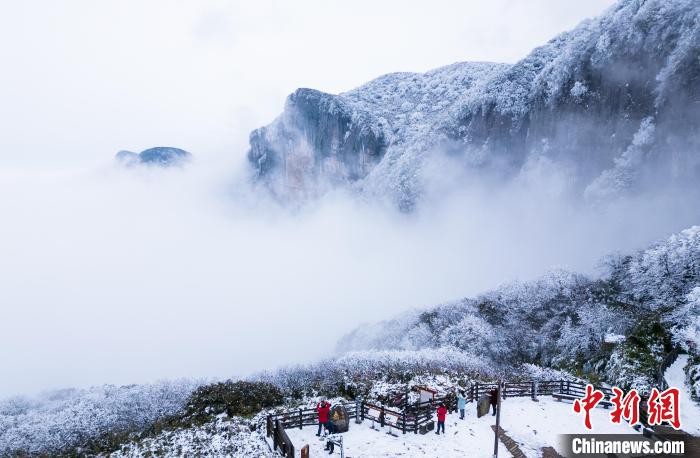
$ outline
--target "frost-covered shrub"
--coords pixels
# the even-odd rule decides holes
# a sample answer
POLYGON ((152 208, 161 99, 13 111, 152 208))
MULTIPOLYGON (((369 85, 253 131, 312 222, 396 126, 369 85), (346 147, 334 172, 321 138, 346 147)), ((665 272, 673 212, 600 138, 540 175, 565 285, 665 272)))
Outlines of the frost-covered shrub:
POLYGON ((678 307, 672 314, 672 319, 675 323, 673 330, 673 339, 676 344, 685 351, 691 353, 700 354, 700 287, 694 287, 686 296, 686 302, 678 307))
POLYGON ((278 387, 272 384, 264 382, 234 381, 229 380, 225 382, 219 382, 198 387, 191 395, 188 400, 185 415, 197 419, 209 419, 213 416, 224 413, 230 416, 242 416, 247 417, 256 414, 265 408, 273 407, 282 403, 284 399, 282 393, 278 387))
POLYGON ((497 373, 497 367, 489 359, 467 353, 453 347, 442 347, 417 350, 390 350, 349 352, 337 358, 325 360, 315 364, 288 367, 257 375, 254 379, 268 382, 279 386, 287 395, 298 399, 303 397, 320 395, 328 397, 339 396, 353 397, 359 394, 366 396, 377 382, 405 384, 419 375, 459 374, 462 378, 481 379, 493 379, 497 373))
POLYGON ((543 367, 531 364, 523 364, 521 371, 521 378, 524 380, 537 380, 541 381, 548 380, 579 380, 568 372, 551 368, 543 367))
POLYGON ((153 437, 148 437, 138 440, 125 443, 116 451, 108 456, 115 458, 129 457, 138 458, 146 456, 181 457, 185 456, 271 458, 280 456, 271 452, 261 432, 251 427, 257 422, 251 422, 238 418, 229 418, 224 415, 220 415, 203 424, 163 431, 153 437))
POLYGON ((655 385, 659 368, 666 355, 672 350, 671 338, 666 326, 657 315, 646 315, 623 343, 615 348, 604 371, 606 378, 617 385, 628 389, 633 387, 643 391, 648 392, 655 385))
POLYGON ((648 309, 673 309, 686 302, 687 295, 700 283, 700 226, 694 226, 657 243, 635 255, 622 260, 611 274, 619 278, 626 299, 641 307, 648 309))
POLYGON ((572 87, 570 91, 570 95, 578 102, 585 96, 588 91, 588 89, 585 83, 580 81, 576 81, 572 87))

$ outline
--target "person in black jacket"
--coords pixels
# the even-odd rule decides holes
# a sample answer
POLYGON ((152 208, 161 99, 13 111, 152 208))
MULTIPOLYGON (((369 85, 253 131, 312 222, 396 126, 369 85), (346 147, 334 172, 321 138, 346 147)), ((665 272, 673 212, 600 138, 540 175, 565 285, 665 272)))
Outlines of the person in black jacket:
POLYGON ((495 416, 498 408, 499 391, 496 387, 490 391, 489 396, 490 394, 490 403, 493 409, 493 413, 492 416, 495 416))

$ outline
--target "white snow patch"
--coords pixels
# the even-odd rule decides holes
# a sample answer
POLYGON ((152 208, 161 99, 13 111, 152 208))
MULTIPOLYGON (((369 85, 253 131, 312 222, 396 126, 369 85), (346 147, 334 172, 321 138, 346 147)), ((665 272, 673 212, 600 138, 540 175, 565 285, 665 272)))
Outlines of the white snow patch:
POLYGON ((675 362, 666 370, 664 377, 669 386, 679 388, 680 396, 679 400, 681 425, 682 430, 694 436, 700 436, 700 406, 691 398, 689 389, 685 383, 685 377, 684 368, 688 362, 688 355, 679 355, 675 362))

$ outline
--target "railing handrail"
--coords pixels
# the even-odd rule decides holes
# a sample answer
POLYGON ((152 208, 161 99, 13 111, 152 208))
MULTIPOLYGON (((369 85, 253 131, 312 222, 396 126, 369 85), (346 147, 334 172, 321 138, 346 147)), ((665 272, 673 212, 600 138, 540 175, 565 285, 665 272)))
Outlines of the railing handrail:
POLYGON ((287 458, 294 458, 295 452, 294 445, 289 437, 286 432, 283 424, 280 420, 276 420, 274 424, 274 428, 272 432, 273 438, 273 452, 279 448, 283 455, 287 458))

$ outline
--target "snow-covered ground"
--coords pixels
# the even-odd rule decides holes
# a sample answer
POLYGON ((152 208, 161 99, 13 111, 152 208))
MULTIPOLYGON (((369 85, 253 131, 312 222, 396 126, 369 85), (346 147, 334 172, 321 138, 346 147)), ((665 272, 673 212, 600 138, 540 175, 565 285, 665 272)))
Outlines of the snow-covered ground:
MULTIPOLYGON (((467 405, 466 418, 460 421, 458 413, 449 415, 446 424, 446 434, 437 436, 433 431, 425 435, 409 433, 395 437, 387 434, 388 426, 379 431, 371 430, 371 420, 357 426, 351 419, 350 432, 343 434, 346 457, 378 457, 423 456, 490 458, 493 453, 494 433, 490 426, 495 423, 495 417, 489 415, 480 419, 476 417, 476 405, 472 403, 467 405)), ((558 402, 546 395, 536 403, 528 398, 510 398, 503 401, 501 424, 507 435, 519 443, 522 451, 529 457, 542 457, 541 447, 550 446, 558 448, 559 434, 572 433, 636 433, 626 424, 611 424, 608 410, 598 408, 591 412, 593 431, 585 430, 582 415, 575 414, 570 403, 558 402)), ((289 428, 287 432, 298 453, 304 444, 309 444, 311 456, 319 456, 324 453, 325 441, 315 437, 316 427, 307 427, 302 430, 289 428)), ((499 456, 510 456, 503 444, 499 442, 499 456)), ((340 455, 337 446, 334 456, 340 455)))
POLYGON ((680 393, 680 397, 679 401, 680 407, 681 427, 683 431, 695 436, 700 436, 700 406, 691 399, 689 390, 685 382, 685 374, 683 369, 687 365, 688 359, 688 355, 679 355, 675 362, 667 369, 664 375, 665 379, 669 386, 679 388, 680 393))

